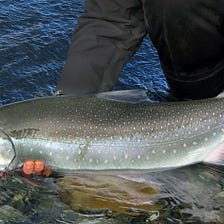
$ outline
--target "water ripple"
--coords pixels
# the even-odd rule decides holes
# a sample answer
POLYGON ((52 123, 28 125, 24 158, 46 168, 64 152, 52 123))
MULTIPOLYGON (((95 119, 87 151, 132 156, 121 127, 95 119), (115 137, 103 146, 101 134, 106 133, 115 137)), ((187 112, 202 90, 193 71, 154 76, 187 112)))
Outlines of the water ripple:
MULTIPOLYGON (((83 12, 83 1, 75 0, 64 0, 59 2, 52 0, 33 0, 29 1, 13 0, 2 0, 0 8, 1 12, 0 19, 1 32, 0 41, 0 76, 1 80, 0 87, 0 102, 3 104, 34 97, 38 95, 52 95, 61 72, 71 40, 72 33, 77 23, 77 19, 83 12)), ((135 88, 152 89, 166 94, 167 86, 160 65, 157 53, 147 37, 143 42, 140 49, 125 67, 115 89, 131 89, 135 88)))

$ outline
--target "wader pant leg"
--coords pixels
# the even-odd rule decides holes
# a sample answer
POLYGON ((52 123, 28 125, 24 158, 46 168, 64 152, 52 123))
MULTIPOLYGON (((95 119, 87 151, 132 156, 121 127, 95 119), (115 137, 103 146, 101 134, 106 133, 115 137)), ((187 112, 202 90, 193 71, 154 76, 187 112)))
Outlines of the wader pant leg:
POLYGON ((109 91, 115 85, 124 65, 137 50, 143 38, 146 34, 144 19, 144 14, 142 8, 141 0, 86 0, 85 9, 86 11, 84 15, 80 17, 78 25, 74 31, 72 44, 68 52, 67 60, 56 90, 63 94, 76 93, 80 94, 104 91, 109 91))
POLYGON ((145 14, 145 24, 151 39, 159 54, 161 65, 170 88, 172 94, 181 99, 197 99, 209 97, 213 97, 220 93, 224 88, 224 0, 142 0, 145 14))
POLYGON ((219 94, 224 90, 224 68, 217 72, 214 72, 208 77, 200 80, 194 81, 191 80, 183 82, 183 81, 173 79, 173 78, 166 76, 170 89, 171 94, 176 97, 180 99, 198 99, 215 97, 219 94))

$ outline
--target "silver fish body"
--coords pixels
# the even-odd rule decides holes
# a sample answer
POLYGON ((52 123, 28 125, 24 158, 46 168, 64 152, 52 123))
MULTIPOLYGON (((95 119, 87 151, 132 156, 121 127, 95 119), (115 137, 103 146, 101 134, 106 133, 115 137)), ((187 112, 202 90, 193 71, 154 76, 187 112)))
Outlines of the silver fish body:
POLYGON ((145 169, 149 170, 174 168, 205 161, 214 151, 221 153, 223 163, 224 121, 224 99, 220 98, 183 102, 161 103, 140 102, 136 103, 127 103, 108 100, 99 96, 85 96, 81 97, 67 96, 34 99, 4 106, 0 110, 0 128, 2 132, 0 136, 0 168, 12 159, 14 149, 16 153, 16 158, 10 168, 17 167, 27 159, 39 159, 44 161, 49 167, 62 169, 79 170, 96 170, 145 169))

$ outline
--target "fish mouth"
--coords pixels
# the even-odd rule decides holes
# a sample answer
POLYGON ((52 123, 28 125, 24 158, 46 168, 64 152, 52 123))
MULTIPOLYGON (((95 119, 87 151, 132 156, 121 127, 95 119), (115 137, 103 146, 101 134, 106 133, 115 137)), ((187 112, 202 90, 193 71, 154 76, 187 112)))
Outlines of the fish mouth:
POLYGON ((6 132, 1 129, 0 130, 0 171, 2 172, 6 172, 11 169, 12 169, 12 165, 16 157, 16 151, 15 146, 12 139, 11 138, 6 132))

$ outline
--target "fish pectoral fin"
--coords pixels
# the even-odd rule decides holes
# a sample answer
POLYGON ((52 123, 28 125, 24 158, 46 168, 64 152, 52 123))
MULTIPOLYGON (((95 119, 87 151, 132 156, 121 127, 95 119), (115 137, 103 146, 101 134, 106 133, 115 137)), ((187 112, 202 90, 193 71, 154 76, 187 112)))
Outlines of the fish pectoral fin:
POLYGON ((219 165, 224 166, 224 142, 219 145, 211 152, 207 156, 204 160, 203 162, 212 164, 217 165, 219 165))

